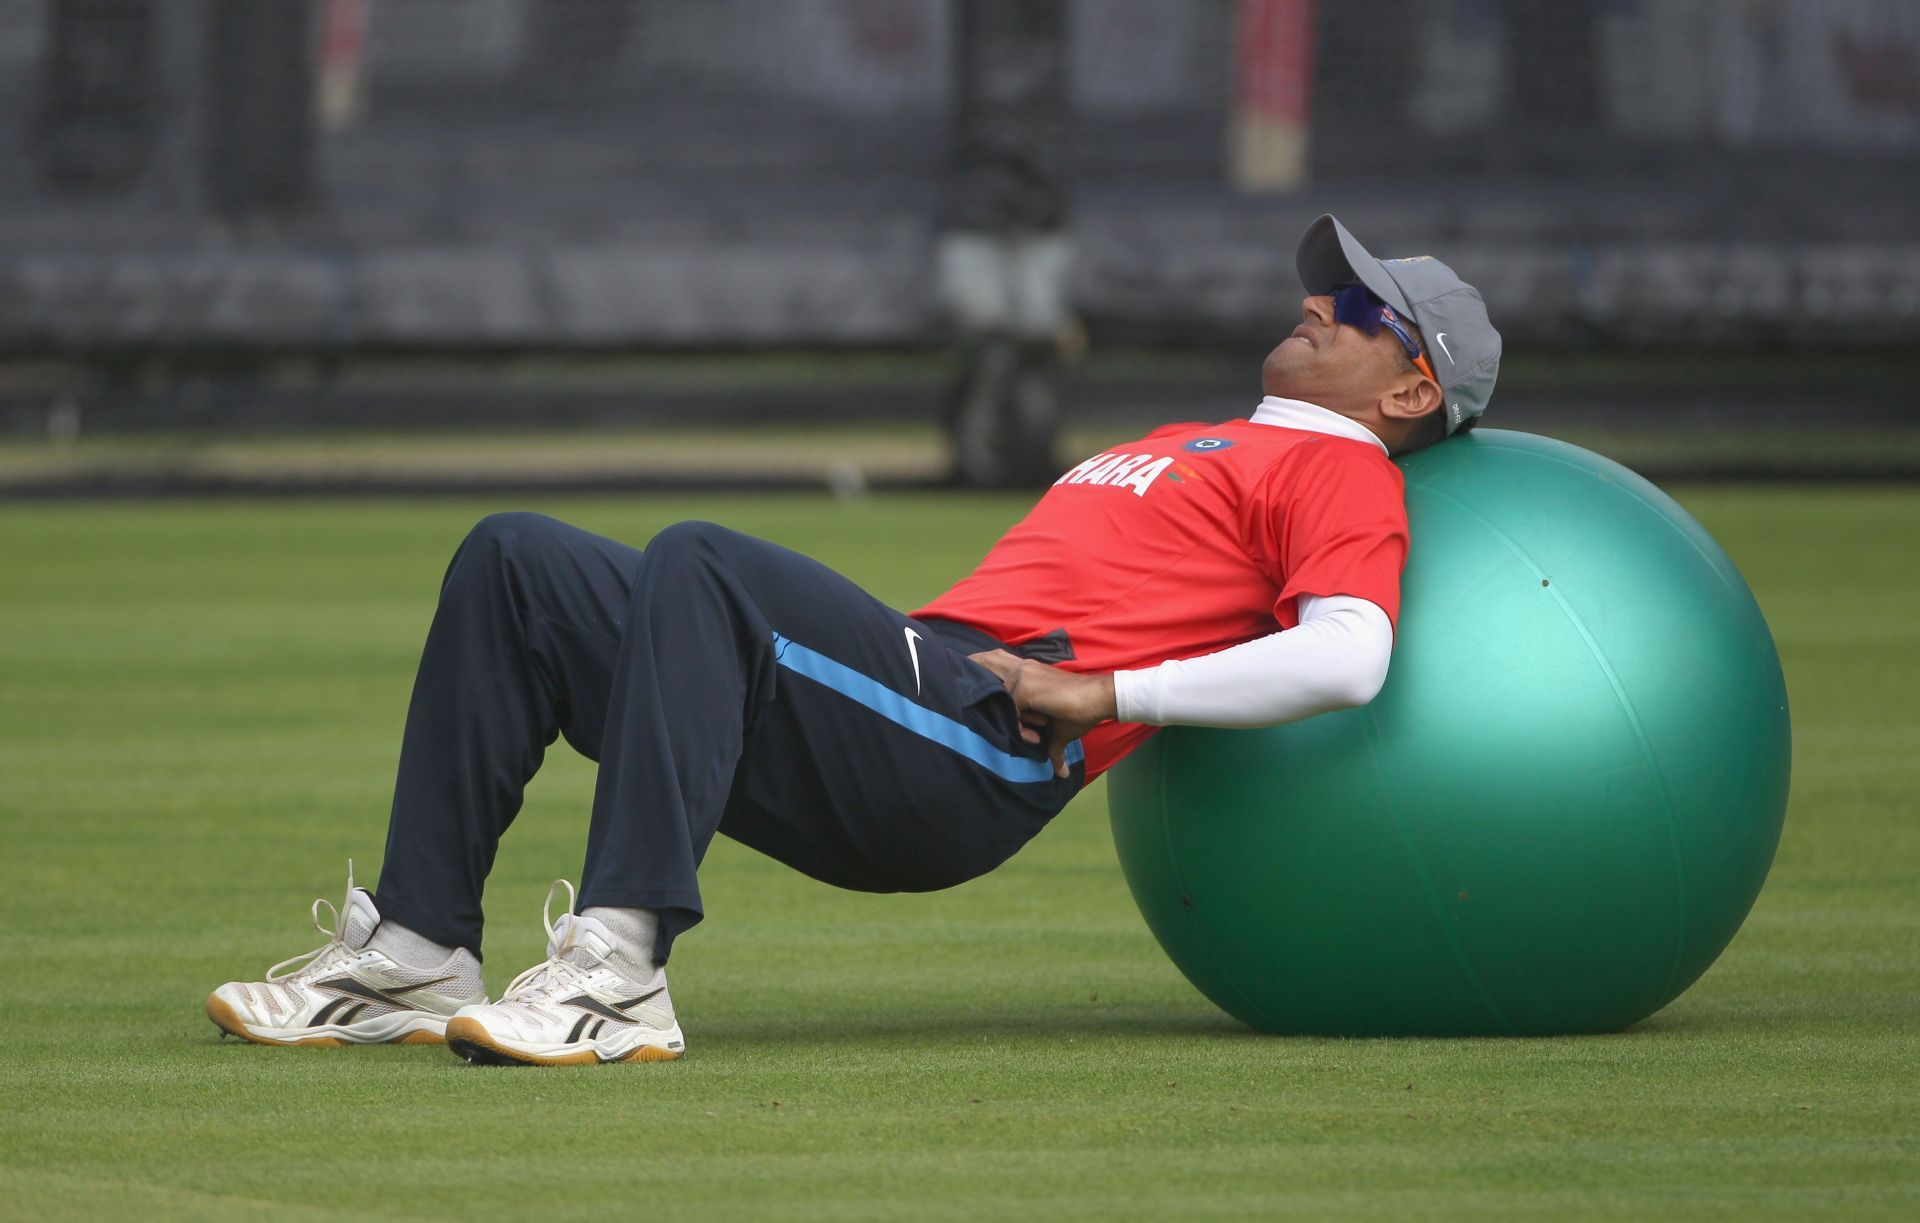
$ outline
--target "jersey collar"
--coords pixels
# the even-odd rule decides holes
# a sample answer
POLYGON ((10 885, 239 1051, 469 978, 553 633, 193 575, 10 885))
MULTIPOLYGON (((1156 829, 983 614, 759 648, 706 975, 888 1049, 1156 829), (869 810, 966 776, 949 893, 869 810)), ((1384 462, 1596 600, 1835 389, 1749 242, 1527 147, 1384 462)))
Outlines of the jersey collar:
POLYGON ((1312 403, 1269 395, 1264 398, 1251 417, 1253 423, 1304 430, 1369 442, 1387 452, 1386 444, 1367 427, 1359 422, 1312 403))

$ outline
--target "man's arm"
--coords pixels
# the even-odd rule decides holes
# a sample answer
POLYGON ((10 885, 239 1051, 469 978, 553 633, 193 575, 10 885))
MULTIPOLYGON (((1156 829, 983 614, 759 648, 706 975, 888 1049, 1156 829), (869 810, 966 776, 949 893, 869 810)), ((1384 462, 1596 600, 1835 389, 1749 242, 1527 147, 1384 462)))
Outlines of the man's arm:
POLYGON ((1029 743, 1049 742, 1057 775, 1066 776, 1065 747, 1104 720, 1239 727, 1271 725, 1370 702, 1384 684, 1393 645, 1393 628, 1384 610, 1367 600, 1346 596, 1300 596, 1301 621, 1296 627, 1198 658, 1165 662, 1153 668, 1096 675, 1076 674, 997 650, 971 656, 1001 678, 1028 724, 1022 733, 1029 743))
POLYGON ((1116 714, 1122 721, 1252 728, 1297 720, 1319 713, 1368 704, 1384 685, 1392 650, 1393 628, 1384 610, 1368 600, 1349 596, 1300 596, 1301 621, 1296 627, 1195 659, 1169 661, 1152 668, 1115 673, 1116 714))

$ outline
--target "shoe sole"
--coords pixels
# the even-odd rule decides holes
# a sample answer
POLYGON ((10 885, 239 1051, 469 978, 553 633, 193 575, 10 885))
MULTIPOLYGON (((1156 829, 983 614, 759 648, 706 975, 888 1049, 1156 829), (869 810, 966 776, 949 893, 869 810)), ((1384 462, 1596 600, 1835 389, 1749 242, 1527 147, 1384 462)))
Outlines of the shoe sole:
POLYGON ((440 1045, 445 1043, 442 1037, 427 1031, 414 1031, 396 1040, 380 1042, 351 1042, 332 1036, 319 1036, 290 1040, 262 1036, 250 1031, 231 1006, 216 995, 208 997, 206 1008, 207 1016, 221 1031, 251 1043, 281 1047, 341 1047, 353 1044, 370 1043, 384 1043, 402 1045, 440 1045))
POLYGON ((615 1062, 661 1062, 681 1059, 682 1054, 651 1045, 642 1045, 618 1058, 604 1058, 592 1049, 557 1055, 533 1054, 510 1048, 495 1040, 476 1019, 457 1017, 448 1022, 445 1042, 450 1051, 472 1064, 485 1065, 564 1066, 575 1065, 608 1064, 615 1062))

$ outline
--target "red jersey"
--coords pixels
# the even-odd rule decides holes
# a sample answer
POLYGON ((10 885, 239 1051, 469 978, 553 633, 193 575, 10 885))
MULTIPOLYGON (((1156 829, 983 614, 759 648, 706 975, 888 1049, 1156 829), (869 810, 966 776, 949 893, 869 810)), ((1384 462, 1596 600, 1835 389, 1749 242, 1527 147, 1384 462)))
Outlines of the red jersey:
MULTIPOLYGON (((1058 665, 1084 674, 1136 669, 1215 652, 1297 624, 1297 595, 1354 596, 1376 603, 1397 623, 1401 575, 1409 547, 1403 477, 1373 442, 1240 418, 1223 424, 1173 424, 1087 460, 1066 472, 963 581, 912 615, 961 622, 1014 646, 1064 629, 1074 656, 1058 665)), ((1152 734, 1151 726, 1109 721, 1084 739, 1090 781, 1152 734)))

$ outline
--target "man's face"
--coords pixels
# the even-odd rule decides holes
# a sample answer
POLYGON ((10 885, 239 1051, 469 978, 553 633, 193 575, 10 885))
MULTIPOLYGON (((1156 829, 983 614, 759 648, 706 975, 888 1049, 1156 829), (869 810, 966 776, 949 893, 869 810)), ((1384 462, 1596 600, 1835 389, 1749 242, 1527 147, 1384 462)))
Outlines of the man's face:
POLYGON ((1408 376, 1404 350, 1391 331, 1383 327, 1372 337, 1355 327, 1335 322, 1332 296, 1308 296, 1302 303, 1303 322, 1267 355, 1261 375, 1265 394, 1303 400, 1349 415, 1375 404, 1408 376))

